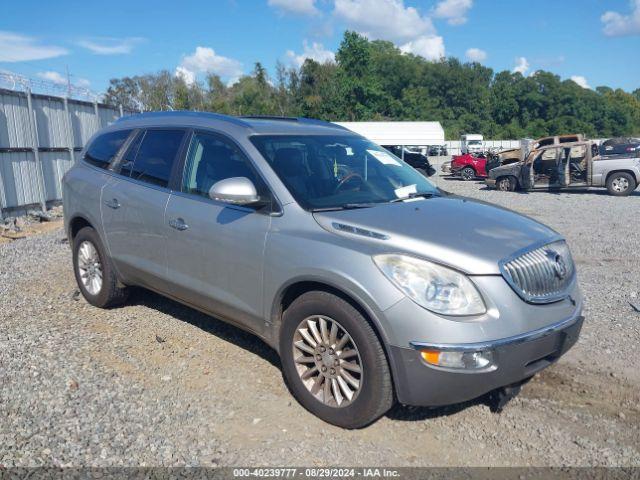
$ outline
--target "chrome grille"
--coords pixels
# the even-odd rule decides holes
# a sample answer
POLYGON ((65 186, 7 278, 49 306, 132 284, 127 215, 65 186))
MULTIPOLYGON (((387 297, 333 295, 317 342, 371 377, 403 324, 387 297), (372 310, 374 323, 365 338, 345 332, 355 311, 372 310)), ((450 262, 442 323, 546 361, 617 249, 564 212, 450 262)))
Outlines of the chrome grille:
POLYGON ((565 296, 575 276, 575 268, 569 248, 564 241, 559 241, 528 251, 501 263, 501 270, 504 277, 511 286, 525 301, 533 303, 548 303, 559 300, 565 296))

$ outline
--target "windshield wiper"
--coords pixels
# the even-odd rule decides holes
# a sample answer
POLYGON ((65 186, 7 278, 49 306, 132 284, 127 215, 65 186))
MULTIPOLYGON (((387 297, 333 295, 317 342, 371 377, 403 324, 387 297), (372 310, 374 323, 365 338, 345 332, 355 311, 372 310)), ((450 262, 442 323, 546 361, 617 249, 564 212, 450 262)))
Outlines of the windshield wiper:
POLYGON ((334 211, 365 208, 370 208, 378 204, 376 203, 348 203, 341 205, 337 206, 325 207, 320 207, 311 209, 311 212, 321 212, 334 211))
POLYGON ((394 203, 416 198, 428 198, 439 197, 440 195, 436 193, 430 192, 424 192, 420 193, 416 192, 412 192, 407 195, 407 196, 391 200, 390 201, 389 203, 394 203))

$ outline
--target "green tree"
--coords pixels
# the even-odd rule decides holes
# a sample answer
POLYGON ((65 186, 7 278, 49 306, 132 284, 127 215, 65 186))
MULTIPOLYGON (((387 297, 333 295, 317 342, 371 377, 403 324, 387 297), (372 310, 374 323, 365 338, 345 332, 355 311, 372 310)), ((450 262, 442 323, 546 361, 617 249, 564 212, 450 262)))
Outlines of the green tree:
POLYGON ((244 76, 228 86, 217 75, 208 75, 202 83, 189 83, 167 71, 144 75, 111 80, 104 98, 107 103, 141 111, 179 109, 205 110, 236 115, 288 115, 312 117, 327 120, 437 120, 441 122, 448 138, 456 138, 463 133, 482 133, 488 138, 517 138, 581 132, 593 137, 605 137, 621 135, 640 135, 640 88, 630 93, 602 85, 591 91, 549 72, 539 71, 530 76, 505 71, 496 72, 477 63, 463 63, 453 57, 433 62, 411 54, 404 54, 390 42, 369 40, 358 33, 346 31, 336 55, 335 62, 319 63, 308 58, 299 68, 276 64, 274 83, 261 62, 256 62, 252 74, 244 76))

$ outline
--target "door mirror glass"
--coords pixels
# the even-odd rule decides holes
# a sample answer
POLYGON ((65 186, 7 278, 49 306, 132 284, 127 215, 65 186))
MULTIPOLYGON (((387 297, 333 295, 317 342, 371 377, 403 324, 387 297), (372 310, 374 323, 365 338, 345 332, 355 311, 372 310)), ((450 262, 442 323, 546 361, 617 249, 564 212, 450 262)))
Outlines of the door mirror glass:
POLYGON ((256 188, 252 181, 245 177, 233 177, 218 181, 209 189, 209 196, 211 199, 237 205, 246 205, 256 203, 260 201, 256 188))

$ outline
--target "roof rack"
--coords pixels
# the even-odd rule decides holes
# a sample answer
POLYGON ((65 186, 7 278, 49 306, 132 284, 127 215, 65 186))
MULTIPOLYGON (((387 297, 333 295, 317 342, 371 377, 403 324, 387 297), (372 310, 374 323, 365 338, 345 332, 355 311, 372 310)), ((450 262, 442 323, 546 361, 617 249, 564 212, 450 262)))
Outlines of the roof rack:
POLYGON ((242 116, 237 118, 240 118, 250 120, 252 119, 257 120, 265 120, 282 121, 297 122, 297 123, 330 127, 343 130, 348 130, 347 128, 337 124, 331 122, 303 117, 272 116, 270 115, 252 115, 248 116, 242 116))
POLYGON ((249 124, 245 122, 239 117, 232 116, 210 112, 202 112, 183 110, 174 110, 172 111, 161 111, 147 112, 121 117, 115 121, 116 123, 145 118, 170 117, 174 116, 204 118, 208 118, 233 123, 240 126, 249 127, 249 124))
POLYGON ((240 116, 237 118, 245 119, 270 120, 285 121, 289 121, 298 122, 300 118, 294 117, 281 116, 269 115, 248 115, 244 116, 240 116))

